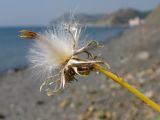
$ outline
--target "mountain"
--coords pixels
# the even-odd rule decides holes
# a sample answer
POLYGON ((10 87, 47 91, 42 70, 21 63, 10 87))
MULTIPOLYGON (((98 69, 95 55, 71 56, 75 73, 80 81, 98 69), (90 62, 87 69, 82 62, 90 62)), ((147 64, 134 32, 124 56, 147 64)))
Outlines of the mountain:
MULTIPOLYGON (((151 12, 149 11, 143 12, 133 9, 129 8, 127 9, 123 9, 117 10, 117 11, 110 14, 91 14, 93 15, 89 14, 85 14, 81 13, 74 15, 74 20, 79 22, 81 25, 90 26, 102 26, 119 25, 124 25, 128 24, 128 20, 132 19, 133 18, 138 17, 142 19, 143 19, 151 12)), ((66 22, 70 21, 72 19, 71 14, 67 13, 65 13, 65 14, 51 21, 50 24, 55 24, 59 22, 65 21, 66 22)))
POLYGON ((129 23, 127 22, 131 19, 136 18, 134 17, 138 17, 142 19, 143 19, 151 12, 146 11, 148 12, 141 12, 137 10, 133 9, 121 9, 117 11, 105 16, 97 21, 96 24, 105 25, 125 25, 129 23))

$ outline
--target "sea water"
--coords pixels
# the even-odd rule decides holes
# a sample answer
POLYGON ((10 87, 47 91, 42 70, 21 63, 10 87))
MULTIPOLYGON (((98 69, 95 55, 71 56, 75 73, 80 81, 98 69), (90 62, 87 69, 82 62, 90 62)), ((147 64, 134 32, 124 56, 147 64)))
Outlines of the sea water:
MULTIPOLYGON (((27 53, 33 42, 32 40, 28 40, 20 38, 18 30, 19 31, 23 29, 30 30, 37 32, 43 32, 45 28, 41 27, 0 27, 0 73, 12 69, 24 67, 29 65, 29 62, 26 57, 27 55, 27 53)), ((83 33, 81 37, 82 39, 84 38, 87 40, 96 40, 99 42, 103 42, 112 38, 120 34, 123 30, 123 28, 121 27, 87 27, 82 30, 83 32, 81 33, 83 33)))

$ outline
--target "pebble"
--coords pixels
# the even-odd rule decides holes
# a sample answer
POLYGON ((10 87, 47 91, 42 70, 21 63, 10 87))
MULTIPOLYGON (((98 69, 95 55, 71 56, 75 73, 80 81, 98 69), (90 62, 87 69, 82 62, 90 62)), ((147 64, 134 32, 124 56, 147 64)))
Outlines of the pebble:
POLYGON ((68 98, 65 98, 65 99, 61 101, 59 105, 61 108, 65 108, 69 106, 71 102, 72 101, 68 98))
POLYGON ((136 58, 139 60, 145 60, 149 58, 150 57, 150 53, 146 51, 143 51, 139 52, 136 56, 136 58))
POLYGON ((80 88, 84 91, 87 91, 87 86, 84 85, 80 88))
POLYGON ((128 81, 129 80, 133 80, 134 78, 132 74, 126 74, 124 77, 124 79, 128 81))
MULTIPOLYGON (((96 120, 103 119, 101 120, 106 119, 106 116, 105 111, 98 111, 94 113, 95 118, 94 116, 94 118, 98 119, 96 120)), ((110 117, 110 114, 109 115, 110 117)))
POLYGON ((160 75, 160 69, 159 67, 156 71, 156 75, 160 75))
POLYGON ((114 120, 116 115, 115 112, 111 112, 107 111, 104 110, 104 111, 101 110, 96 112, 95 111, 94 118, 96 118, 96 120, 114 120))
POLYGON ((105 84, 101 84, 100 87, 101 90, 105 90, 107 86, 105 84))
POLYGON ((144 70, 139 72, 138 71, 137 76, 139 78, 141 78, 145 76, 146 72, 144 70))
POLYGON ((145 91, 144 95, 150 98, 152 98, 154 94, 155 93, 151 90, 146 92, 145 91))
POLYGON ((119 84, 115 83, 111 83, 109 87, 113 90, 119 89, 121 86, 119 84))
POLYGON ((44 105, 45 102, 41 100, 39 100, 35 103, 38 105, 44 105))
POLYGON ((0 120, 4 120, 6 118, 4 114, 0 113, 0 120))
POLYGON ((121 58, 120 63, 123 64, 129 61, 132 57, 132 55, 129 55, 129 56, 121 58))
POLYGON ((143 86, 144 85, 146 80, 143 78, 139 78, 138 81, 141 86, 143 86))
POLYGON ((88 120, 93 116, 95 109, 93 106, 91 106, 87 108, 84 113, 79 116, 79 120, 88 120))

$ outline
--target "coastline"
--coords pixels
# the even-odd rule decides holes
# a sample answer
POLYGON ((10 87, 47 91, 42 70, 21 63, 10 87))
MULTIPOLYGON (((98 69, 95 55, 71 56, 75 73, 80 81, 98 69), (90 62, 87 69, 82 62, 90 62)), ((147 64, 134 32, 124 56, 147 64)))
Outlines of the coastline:
MULTIPOLYGON (((17 74, 11 74, 0 78, 0 104, 1 108, 0 111, 0 115, 8 119, 16 120, 19 119, 27 120, 44 119, 52 119, 73 120, 77 119, 82 120, 91 120, 94 118, 98 120, 102 117, 105 117, 105 119, 118 120, 130 120, 134 119, 139 120, 155 120, 158 116, 158 114, 138 99, 123 88, 118 85, 117 84, 101 75, 98 75, 94 73, 87 77, 82 78, 78 78, 78 82, 74 82, 70 84, 68 84, 66 88, 58 92, 52 97, 48 97, 43 93, 39 93, 39 86, 42 82, 33 78, 32 78, 29 72, 25 70, 17 74)), ((159 22, 160 20, 160 15, 157 13, 153 22, 150 17, 148 17, 145 24, 135 28, 124 31, 120 37, 114 38, 106 43, 104 48, 97 49, 95 52, 97 53, 101 53, 106 60, 111 66, 111 71, 112 71, 122 77, 128 82, 144 93, 147 96, 160 104, 160 98, 159 94, 160 88, 159 80, 160 76, 160 47, 159 49, 160 41, 160 34, 159 36, 160 26, 159 22)), ((156 10, 151 16, 155 14, 156 10)))

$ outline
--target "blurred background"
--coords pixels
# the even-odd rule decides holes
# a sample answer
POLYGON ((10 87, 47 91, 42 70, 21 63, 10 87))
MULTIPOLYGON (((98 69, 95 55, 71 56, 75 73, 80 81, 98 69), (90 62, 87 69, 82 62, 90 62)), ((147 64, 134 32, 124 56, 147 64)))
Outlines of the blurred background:
POLYGON ((106 46, 102 49, 97 49, 94 53, 101 54, 112 67, 112 71, 123 77, 128 82, 143 92, 147 96, 159 103, 160 103, 160 82, 158 78, 160 77, 160 5, 160 0, 152 0, 148 1, 144 0, 125 0, 121 1, 115 0, 103 0, 99 1, 95 0, 68 0, 70 1, 63 0, 59 1, 53 0, 38 1, 28 0, 16 0, 12 1, 8 0, 1 0, 0 3, 0 120, 66 120, 150 120, 160 120, 160 116, 153 110, 115 83, 100 75, 91 74, 88 78, 77 78, 80 80, 68 85, 65 89, 55 94, 56 96, 48 97, 43 93, 38 92, 41 81, 35 80, 28 69, 29 63, 26 57, 27 53, 33 42, 19 38, 19 31, 23 29, 31 30, 37 32, 44 32, 48 27, 53 26, 60 22, 69 20, 71 15, 73 15, 75 20, 79 22, 82 27, 82 32, 81 39, 90 40, 96 40, 106 46))

